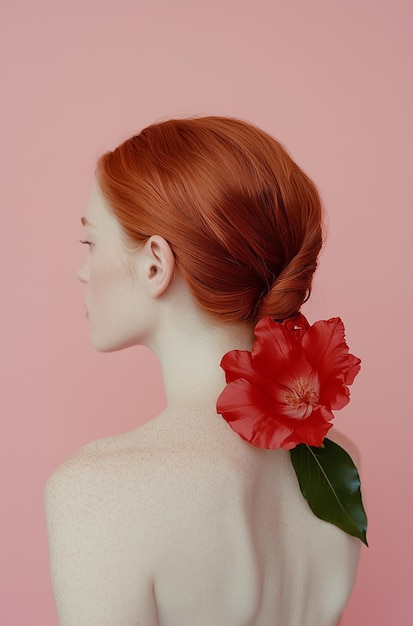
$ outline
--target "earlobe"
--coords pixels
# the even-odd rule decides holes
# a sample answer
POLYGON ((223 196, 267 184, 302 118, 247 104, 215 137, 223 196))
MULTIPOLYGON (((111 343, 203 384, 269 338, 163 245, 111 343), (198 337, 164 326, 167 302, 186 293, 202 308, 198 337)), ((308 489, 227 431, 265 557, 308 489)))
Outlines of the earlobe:
POLYGON ((153 298, 156 298, 163 294, 170 285, 174 273, 175 265, 175 260, 174 255, 167 241, 162 236, 154 235, 149 238, 146 243, 148 264, 147 276, 150 293, 153 298))

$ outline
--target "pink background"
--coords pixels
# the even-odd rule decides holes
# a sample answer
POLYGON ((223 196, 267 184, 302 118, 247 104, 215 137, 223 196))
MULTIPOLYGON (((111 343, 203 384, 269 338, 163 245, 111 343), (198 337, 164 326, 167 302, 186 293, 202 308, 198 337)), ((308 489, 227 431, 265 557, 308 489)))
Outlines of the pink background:
POLYGON ((1 546, 0 623, 5 626, 51 626, 56 623, 49 580, 42 494, 46 479, 53 469, 84 442, 134 427, 157 413, 164 403, 160 373, 153 356, 141 348, 105 356, 92 351, 82 305, 83 291, 74 274, 82 258, 80 219, 88 200, 96 157, 125 137, 160 118, 190 114, 229 114, 251 120, 279 138, 319 185, 328 213, 329 235, 308 313, 310 320, 342 315, 352 350, 363 359, 363 369, 352 390, 352 403, 336 417, 337 425, 361 447, 365 503, 370 516, 369 549, 363 549, 356 586, 343 621, 344 626, 411 624, 412 497, 411 300, 412 224, 412 3, 407 0, 208 0, 67 0, 3 0, 0 8, 2 164, 1 169, 1 396, 1 546))

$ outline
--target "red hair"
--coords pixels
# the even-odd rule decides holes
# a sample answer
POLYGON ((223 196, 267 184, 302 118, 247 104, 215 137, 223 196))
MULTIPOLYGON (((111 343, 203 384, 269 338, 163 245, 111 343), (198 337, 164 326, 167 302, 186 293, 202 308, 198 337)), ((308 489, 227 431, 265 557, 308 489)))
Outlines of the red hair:
POLYGON ((139 245, 152 235, 160 235, 167 240, 175 256, 176 262, 198 304, 218 319, 231 322, 244 321, 255 322, 267 315, 279 321, 296 314, 309 294, 322 240, 322 213, 319 195, 313 183, 275 139, 259 129, 241 120, 223 117, 196 118, 171 120, 150 126, 100 158, 97 169, 98 183, 113 213, 130 241, 139 245))

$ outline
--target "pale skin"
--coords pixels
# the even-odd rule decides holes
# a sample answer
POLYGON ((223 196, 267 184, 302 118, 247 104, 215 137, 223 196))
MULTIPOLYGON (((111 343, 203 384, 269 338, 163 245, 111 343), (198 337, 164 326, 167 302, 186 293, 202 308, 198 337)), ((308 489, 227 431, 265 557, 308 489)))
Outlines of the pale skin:
POLYGON ((96 188, 87 210, 86 237, 92 249, 78 274, 87 291, 85 300, 94 348, 105 352, 143 343, 152 349, 161 362, 168 406, 156 419, 128 433, 89 444, 60 466, 47 483, 46 502, 52 577, 60 626, 336 626, 354 583, 360 542, 314 516, 300 493, 287 450, 258 450, 242 440, 216 412, 215 403, 226 382, 219 364, 224 353, 232 349, 252 349, 253 329, 245 324, 225 325, 214 321, 197 306, 174 262, 174 257, 166 241, 155 234, 137 252, 127 248, 120 228, 96 188))

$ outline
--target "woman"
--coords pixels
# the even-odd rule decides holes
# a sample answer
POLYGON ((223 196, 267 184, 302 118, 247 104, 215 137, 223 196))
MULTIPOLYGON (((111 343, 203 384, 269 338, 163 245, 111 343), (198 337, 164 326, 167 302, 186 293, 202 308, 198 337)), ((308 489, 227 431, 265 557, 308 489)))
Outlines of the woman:
MULTIPOLYGON (((137 430, 86 445, 52 475, 46 492, 52 575, 60 626, 331 626, 337 623, 353 586, 359 550, 357 539, 315 516, 302 496, 288 451, 302 441, 319 446, 331 424, 325 419, 320 442, 295 438, 293 431, 256 422, 251 428, 251 415, 260 413, 253 400, 246 407, 245 374, 237 374, 254 345, 254 325, 260 321, 286 330, 281 321, 295 319, 309 292, 322 240, 321 208, 317 190, 277 141, 255 127, 235 119, 210 117, 167 121, 150 127, 99 159, 96 184, 84 221, 90 253, 78 276, 87 285, 86 305, 94 348, 107 352, 143 343, 153 350, 162 365, 168 407, 157 417, 137 430), (227 391, 221 360, 226 352, 238 359, 231 374, 227 360, 227 391)), ((287 411, 299 411, 300 427, 319 411, 319 393, 302 377, 300 390, 293 389, 287 399, 287 411)), ((288 333, 304 332, 301 321, 289 327, 288 333)))

